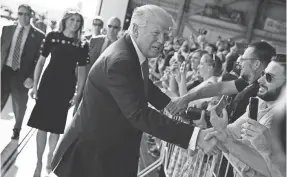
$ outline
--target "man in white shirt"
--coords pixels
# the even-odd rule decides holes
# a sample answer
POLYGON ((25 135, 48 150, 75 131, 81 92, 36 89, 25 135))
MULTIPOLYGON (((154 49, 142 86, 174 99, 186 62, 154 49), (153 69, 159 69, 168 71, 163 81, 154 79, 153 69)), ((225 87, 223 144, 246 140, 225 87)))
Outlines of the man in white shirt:
POLYGON ((6 104, 7 100, 11 94, 12 97, 13 111, 15 115, 16 122, 13 130, 13 134, 12 139, 18 139, 20 132, 26 108, 26 104, 28 99, 28 89, 33 86, 33 75, 34 69, 40 54, 39 50, 42 42, 44 38, 44 34, 35 28, 30 25, 30 21, 32 17, 33 12, 30 6, 24 4, 19 6, 18 11, 18 20, 17 24, 6 26, 3 27, 1 37, 1 111, 6 104))
MULTIPOLYGON (((248 115, 249 111, 249 105, 246 112, 232 124, 230 124, 226 127, 228 120, 227 114, 224 114, 223 118, 219 118, 212 110, 211 117, 212 125, 219 131, 210 132, 209 137, 215 135, 222 141, 229 151, 230 160, 240 169, 245 169, 245 176, 259 176, 262 174, 265 176, 270 176, 270 173, 283 174, 285 163, 274 161, 272 161, 272 165, 265 163, 266 157, 272 158, 276 153, 272 147, 272 144, 261 138, 256 137, 256 133, 259 128, 264 127, 272 134, 274 126, 272 126, 274 115, 275 115, 273 110, 274 106, 274 102, 278 99, 280 94, 286 83, 286 55, 278 55, 274 57, 262 74, 258 81, 260 87, 258 93, 257 93, 259 101, 258 106, 257 120, 251 120, 248 115), (257 121, 262 126, 259 126, 253 122, 257 121)), ((280 175, 271 175, 275 177, 280 175)))

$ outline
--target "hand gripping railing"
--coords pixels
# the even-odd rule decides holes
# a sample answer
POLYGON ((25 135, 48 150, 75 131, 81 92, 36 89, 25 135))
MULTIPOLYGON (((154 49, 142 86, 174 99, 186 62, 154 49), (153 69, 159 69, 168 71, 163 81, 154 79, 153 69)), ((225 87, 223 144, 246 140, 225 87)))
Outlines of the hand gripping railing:
MULTIPOLYGON (((228 154, 222 153, 215 156, 208 156, 199 150, 192 155, 193 156, 188 156, 187 161, 189 160, 193 162, 186 168, 185 174, 190 174, 186 176, 197 177, 223 177, 236 176, 234 175, 240 176, 240 171, 233 162, 229 160, 228 154)), ((138 177, 145 177, 153 171, 163 165, 165 176, 168 177, 180 177, 184 174, 180 173, 176 173, 176 174, 168 172, 169 168, 174 164, 170 162, 175 151, 184 149, 178 148, 173 144, 162 141, 161 144, 161 151, 159 159, 138 173, 138 177)), ((173 117, 174 119, 179 120, 179 117, 173 117)), ((181 171, 184 169, 180 169, 177 171, 181 171)))

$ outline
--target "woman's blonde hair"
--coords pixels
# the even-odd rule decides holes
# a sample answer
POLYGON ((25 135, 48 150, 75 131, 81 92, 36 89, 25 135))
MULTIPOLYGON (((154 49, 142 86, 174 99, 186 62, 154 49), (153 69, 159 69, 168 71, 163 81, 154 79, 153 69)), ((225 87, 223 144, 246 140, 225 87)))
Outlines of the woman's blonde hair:
POLYGON ((84 25, 84 19, 80 12, 77 10, 73 9, 70 9, 66 10, 59 24, 58 32, 63 32, 65 30, 66 26, 65 27, 66 21, 67 19, 76 14, 80 16, 81 22, 80 26, 78 30, 76 32, 75 38, 76 42, 80 42, 81 40, 82 33, 84 25))

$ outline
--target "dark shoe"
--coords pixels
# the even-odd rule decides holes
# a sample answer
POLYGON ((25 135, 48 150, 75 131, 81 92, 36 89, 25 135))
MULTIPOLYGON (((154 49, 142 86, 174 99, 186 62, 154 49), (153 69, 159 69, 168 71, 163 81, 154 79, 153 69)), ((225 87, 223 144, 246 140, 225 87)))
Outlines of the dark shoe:
POLYGON ((146 143, 147 141, 148 144, 155 145, 156 141, 155 143, 155 138, 150 138, 151 139, 147 139, 146 143))
POLYGON ((13 129, 13 136, 10 138, 14 140, 18 140, 19 139, 20 131, 19 129, 13 129))
POLYGON ((153 137, 153 136, 149 134, 147 135, 148 139, 154 138, 153 137))
POLYGON ((156 148, 154 149, 147 150, 149 151, 147 152, 153 156, 153 157, 158 158, 160 155, 160 151, 156 148))

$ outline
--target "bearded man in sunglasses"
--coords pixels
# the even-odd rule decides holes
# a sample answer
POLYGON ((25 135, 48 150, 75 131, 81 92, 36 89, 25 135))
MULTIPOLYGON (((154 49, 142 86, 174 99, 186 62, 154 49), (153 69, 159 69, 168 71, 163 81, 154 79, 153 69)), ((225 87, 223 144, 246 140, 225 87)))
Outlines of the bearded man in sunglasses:
POLYGON ((33 16, 33 11, 29 5, 23 4, 18 7, 18 19, 17 23, 9 26, 4 26, 2 30, 1 41, 1 108, 1 112, 4 107, 11 93, 12 98, 13 110, 15 116, 15 122, 12 139, 18 139, 20 132, 26 108, 26 104, 28 100, 28 89, 33 87, 33 75, 36 64, 40 54, 40 47, 43 40, 45 36, 41 31, 33 27, 30 23, 31 19, 33 16))
POLYGON ((252 176, 257 177, 262 176, 281 177, 286 176, 286 162, 284 157, 283 161, 280 157, 283 153, 284 149, 280 146, 281 142, 279 140, 275 141, 272 141, 272 136, 276 137, 274 133, 278 127, 274 126, 274 119, 276 115, 275 103, 279 98, 286 84, 286 54, 277 54, 268 65, 266 69, 262 72, 261 76, 258 80, 259 88, 257 95, 258 100, 258 111, 256 119, 251 119, 249 116, 249 107, 244 114, 233 123, 228 125, 228 117, 226 113, 224 113, 222 118, 218 117, 215 111, 211 111, 211 117, 210 117, 214 130, 207 135, 206 139, 215 137, 220 140, 229 151, 229 158, 238 168, 236 169, 245 169, 242 176, 252 176))
POLYGON ((200 89, 193 92, 187 94, 173 101, 168 107, 170 113, 174 115, 183 110, 186 110, 188 103, 191 101, 199 99, 212 97, 216 96, 237 94, 233 100, 228 111, 229 115, 229 122, 233 122, 246 112, 245 111, 249 102, 249 98, 257 96, 257 93, 259 89, 259 85, 257 81, 261 76, 262 72, 267 66, 270 62, 272 57, 276 55, 276 51, 271 45, 263 41, 255 42, 250 44, 241 57, 238 64, 239 64, 241 70, 240 73, 240 77, 237 79, 232 81, 220 82, 214 84, 210 84, 200 89))

